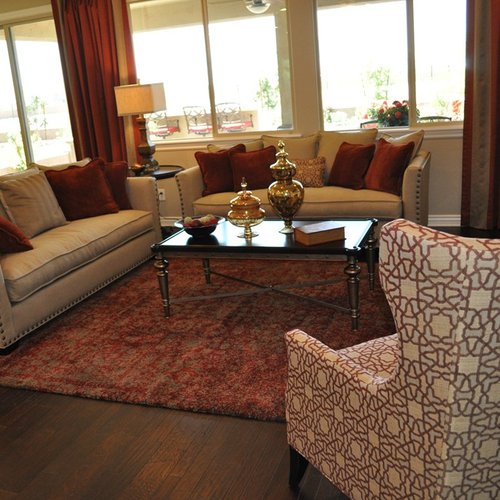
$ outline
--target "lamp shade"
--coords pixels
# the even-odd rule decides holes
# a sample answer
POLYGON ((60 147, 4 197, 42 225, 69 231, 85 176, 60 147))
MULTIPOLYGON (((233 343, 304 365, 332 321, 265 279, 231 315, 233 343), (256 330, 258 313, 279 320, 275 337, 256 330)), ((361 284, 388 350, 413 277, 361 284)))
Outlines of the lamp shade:
POLYGON ((166 103, 163 83, 155 83, 151 84, 134 84, 114 87, 118 116, 138 115, 156 112, 166 109, 166 103))

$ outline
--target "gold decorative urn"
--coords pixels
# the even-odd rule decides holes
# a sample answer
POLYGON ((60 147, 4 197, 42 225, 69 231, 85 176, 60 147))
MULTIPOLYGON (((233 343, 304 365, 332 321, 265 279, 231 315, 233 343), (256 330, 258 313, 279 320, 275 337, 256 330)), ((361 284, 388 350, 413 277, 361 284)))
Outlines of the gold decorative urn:
POLYGON ((253 236, 257 236, 258 234, 252 231, 251 227, 258 225, 264 220, 265 212, 261 207, 261 202, 259 198, 253 195, 251 191, 247 190, 247 183, 245 178, 242 178, 241 186, 242 190, 238 192, 238 196, 234 198, 230 201, 230 206, 231 208, 227 216, 228 221, 235 226, 244 228, 244 232, 238 237, 244 237, 247 241, 252 239, 253 236))
POLYGON ((302 204, 304 196, 304 189, 301 183, 293 178, 296 172, 296 166, 287 159, 288 155, 285 151, 285 145, 283 141, 278 141, 277 162, 269 166, 276 181, 271 184, 268 189, 268 199, 275 212, 284 220, 284 226, 279 233, 293 233, 292 219, 302 204))

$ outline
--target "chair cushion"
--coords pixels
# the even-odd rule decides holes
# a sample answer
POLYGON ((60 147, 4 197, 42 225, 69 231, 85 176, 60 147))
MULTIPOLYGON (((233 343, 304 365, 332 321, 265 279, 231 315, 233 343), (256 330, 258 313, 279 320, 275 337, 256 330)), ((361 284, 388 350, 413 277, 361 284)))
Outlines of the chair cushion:
POLYGON ((136 237, 151 230, 153 224, 151 213, 139 210, 125 210, 114 214, 108 214, 85 219, 76 220, 66 225, 54 228, 34 237, 31 241, 34 250, 20 254, 7 254, 0 257, 0 261, 8 294, 11 302, 19 302, 61 277, 131 240, 136 237))

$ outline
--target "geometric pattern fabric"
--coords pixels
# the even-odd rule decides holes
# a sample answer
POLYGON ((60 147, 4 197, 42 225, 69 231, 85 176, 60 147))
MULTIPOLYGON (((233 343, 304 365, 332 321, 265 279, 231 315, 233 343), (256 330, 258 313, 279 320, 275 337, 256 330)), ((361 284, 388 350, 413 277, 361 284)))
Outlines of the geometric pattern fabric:
POLYGON ((288 381, 286 395, 287 434, 289 444, 352 499, 453 498, 500 498, 500 244, 500 240, 493 240, 457 237, 400 219, 383 226, 381 233, 379 267, 381 283, 394 317, 397 333, 336 352, 300 330, 293 330, 285 335, 288 352, 288 381))

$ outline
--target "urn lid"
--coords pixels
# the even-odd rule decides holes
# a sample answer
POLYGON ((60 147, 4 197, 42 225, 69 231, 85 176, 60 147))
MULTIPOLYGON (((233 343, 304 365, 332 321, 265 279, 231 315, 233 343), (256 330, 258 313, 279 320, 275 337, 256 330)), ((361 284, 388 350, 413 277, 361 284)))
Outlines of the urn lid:
POLYGON ((230 201, 230 206, 232 210, 247 210, 253 208, 259 208, 261 203, 260 199, 252 194, 252 191, 246 189, 247 187, 247 182, 244 176, 242 179, 241 186, 242 190, 238 192, 238 196, 234 198, 230 201))

